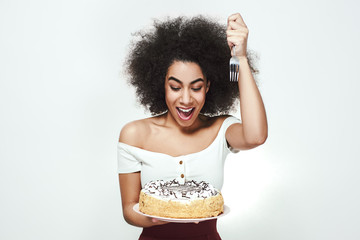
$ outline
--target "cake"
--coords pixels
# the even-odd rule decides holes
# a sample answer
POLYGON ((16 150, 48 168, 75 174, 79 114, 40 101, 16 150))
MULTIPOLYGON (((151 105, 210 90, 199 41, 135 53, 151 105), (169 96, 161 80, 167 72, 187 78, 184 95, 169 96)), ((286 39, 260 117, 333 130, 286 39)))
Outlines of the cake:
POLYGON ((145 214, 155 216, 171 218, 189 219, 214 217, 217 216, 223 212, 223 208, 224 202, 221 193, 210 184, 206 182, 187 181, 183 184, 181 184, 176 180, 166 181, 158 180, 156 181, 152 181, 146 184, 140 193, 139 202, 139 211, 145 214))

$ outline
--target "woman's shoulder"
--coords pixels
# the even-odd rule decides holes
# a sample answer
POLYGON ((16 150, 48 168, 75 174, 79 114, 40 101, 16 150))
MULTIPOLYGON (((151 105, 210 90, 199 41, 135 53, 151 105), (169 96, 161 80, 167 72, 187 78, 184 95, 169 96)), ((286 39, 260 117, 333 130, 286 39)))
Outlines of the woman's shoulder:
POLYGON ((119 141, 120 142, 133 146, 138 146, 140 145, 140 141, 144 135, 145 137, 147 133, 149 128, 149 119, 141 119, 139 120, 132 121, 124 125, 120 132, 119 141))
POLYGON ((217 116, 203 116, 203 124, 204 122, 202 129, 206 130, 206 129, 217 133, 222 126, 225 120, 229 117, 231 117, 231 115, 219 115, 217 116))
POLYGON ((224 121, 229 117, 231 117, 231 115, 218 115, 220 116, 207 117, 207 121, 210 125, 217 126, 221 126, 224 121))
POLYGON ((133 146, 137 147, 142 146, 142 143, 150 133, 152 129, 152 126, 158 121, 157 118, 159 117, 151 117, 149 118, 141 119, 133 121, 130 122, 123 126, 121 130, 119 138, 119 142, 120 142, 133 146))

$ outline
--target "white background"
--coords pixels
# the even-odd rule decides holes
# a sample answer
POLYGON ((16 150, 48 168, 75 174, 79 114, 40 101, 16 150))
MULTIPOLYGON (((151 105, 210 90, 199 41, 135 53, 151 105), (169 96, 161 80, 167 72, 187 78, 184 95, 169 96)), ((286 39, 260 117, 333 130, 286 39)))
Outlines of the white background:
POLYGON ((232 208, 230 214, 219 220, 218 227, 223 239, 262 240, 359 239, 360 203, 359 185, 360 181, 359 122, 359 83, 360 29, 359 4, 356 0, 248 1, 126 1, 50 1, 0 0, 0 239, 71 239, 137 239, 141 229, 129 225, 123 220, 116 168, 116 144, 121 127, 129 121, 149 116, 136 102, 133 89, 126 84, 122 69, 132 33, 151 25, 153 19, 169 16, 205 14, 216 18, 225 24, 227 16, 235 12, 241 12, 250 31, 249 48, 259 53, 260 81, 259 87, 265 103, 269 125, 269 137, 266 144, 256 149, 229 156, 226 165, 226 176, 223 191, 226 204, 232 208))

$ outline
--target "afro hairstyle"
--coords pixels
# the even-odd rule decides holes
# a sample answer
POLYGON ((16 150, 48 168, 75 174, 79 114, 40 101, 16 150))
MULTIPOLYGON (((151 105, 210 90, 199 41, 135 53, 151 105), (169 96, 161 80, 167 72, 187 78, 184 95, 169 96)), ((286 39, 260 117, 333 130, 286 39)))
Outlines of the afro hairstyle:
MULTIPOLYGON (((193 62, 198 64, 207 80, 211 82, 201 113, 208 116, 213 116, 227 114, 234 109, 239 98, 239 90, 236 82, 229 82, 229 60, 231 56, 226 37, 226 26, 218 23, 210 18, 201 16, 191 17, 193 18, 179 17, 172 19, 168 18, 164 21, 155 20, 152 29, 137 32, 133 35, 138 37, 137 41, 133 41, 128 55, 124 64, 126 72, 129 76, 128 83, 135 87, 138 100, 152 115, 156 115, 166 112, 168 109, 165 100, 165 93, 164 82, 168 69, 174 61, 193 62)), ((247 55, 252 73, 257 73, 258 71, 252 64, 253 60, 249 54, 247 55)))

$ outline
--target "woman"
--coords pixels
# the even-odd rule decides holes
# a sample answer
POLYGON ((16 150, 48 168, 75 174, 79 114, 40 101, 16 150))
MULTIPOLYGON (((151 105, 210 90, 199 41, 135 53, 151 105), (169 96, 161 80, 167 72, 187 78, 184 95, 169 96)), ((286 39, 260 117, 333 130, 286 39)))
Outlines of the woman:
POLYGON ((143 185, 151 180, 161 179, 166 180, 176 179, 181 182, 192 179, 208 181, 218 189, 222 188, 224 161, 230 150, 234 151, 250 149, 263 144, 267 137, 267 123, 265 109, 253 75, 255 71, 251 64, 247 55, 248 30, 240 14, 236 13, 228 17, 227 28, 206 18, 200 17, 189 19, 181 18, 155 23, 155 30, 139 34, 141 38, 134 44, 127 62, 127 69, 131 77, 130 83, 135 86, 140 102, 152 112, 153 117, 131 122, 124 126, 120 134, 118 149, 119 178, 124 219, 130 224, 144 228, 139 239, 220 239, 216 229, 216 220, 206 221, 197 224, 168 223, 140 215, 133 211, 133 206, 139 201, 139 193, 143 185), (229 82, 229 59, 234 53, 240 59, 240 73, 237 82, 229 82), (232 109, 239 98, 242 121, 226 114, 232 109), (234 45, 237 52, 230 53, 234 45))

